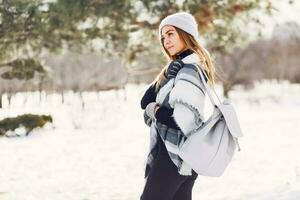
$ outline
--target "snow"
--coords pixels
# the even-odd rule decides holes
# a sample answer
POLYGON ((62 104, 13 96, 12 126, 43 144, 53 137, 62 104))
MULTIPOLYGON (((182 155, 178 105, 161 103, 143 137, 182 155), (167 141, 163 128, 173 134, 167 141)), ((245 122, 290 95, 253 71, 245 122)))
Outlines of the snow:
MULTIPOLYGON (((65 103, 61 104, 61 97, 57 94, 42 95, 42 102, 39 101, 39 93, 35 92, 27 93, 19 93, 13 98, 10 107, 4 97, 4 108, 0 110, 0 119, 30 112, 40 114, 52 114, 54 121, 53 126, 48 124, 45 128, 34 130, 28 137, 0 138, 0 200, 95 200, 128 200, 139 199, 144 185, 144 164, 149 146, 149 128, 144 124, 139 102, 147 85, 143 84, 137 85, 128 84, 124 90, 83 93, 84 105, 83 109, 79 96, 71 92, 66 93, 65 103)), ((242 150, 236 153, 232 162, 220 178, 206 177, 199 175, 194 186, 193 195, 193 200, 296 200, 300 199, 300 92, 300 85, 273 81, 256 82, 254 90, 245 91, 239 86, 229 94, 236 108, 244 135, 239 141, 242 150)), ((211 111, 210 104, 206 98, 206 119, 211 111)), ((220 94, 222 88, 217 86, 216 90, 220 94)))

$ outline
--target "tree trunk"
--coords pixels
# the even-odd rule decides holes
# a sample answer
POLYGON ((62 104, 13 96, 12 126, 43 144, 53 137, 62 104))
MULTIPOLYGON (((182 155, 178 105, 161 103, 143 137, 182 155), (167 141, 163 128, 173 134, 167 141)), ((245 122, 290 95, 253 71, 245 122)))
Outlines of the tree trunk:
POLYGON ((61 91, 61 101, 63 105, 64 103, 64 93, 65 92, 61 91))
POLYGON ((81 104, 82 108, 81 106, 82 110, 84 110, 85 105, 82 93, 82 91, 79 91, 79 93, 80 99, 82 103, 81 104))
POLYGON ((228 98, 229 92, 232 88, 232 84, 224 83, 223 86, 223 93, 224 97, 228 98))
POLYGON ((41 105, 42 99, 42 82, 40 82, 38 86, 39 92, 39 99, 41 105))
POLYGON ((0 95, 0 109, 3 108, 2 101, 2 96, 3 96, 1 92, 0 95))
POLYGON ((7 93, 8 102, 9 108, 11 106, 11 102, 12 94, 11 93, 7 93))

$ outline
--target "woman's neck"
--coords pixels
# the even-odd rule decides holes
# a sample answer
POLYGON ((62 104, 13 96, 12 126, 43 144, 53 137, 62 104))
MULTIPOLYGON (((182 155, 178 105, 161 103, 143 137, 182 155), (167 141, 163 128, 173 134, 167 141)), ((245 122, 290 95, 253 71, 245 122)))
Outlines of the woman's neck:
POLYGON ((176 54, 175 57, 177 59, 182 59, 187 56, 193 53, 194 52, 190 49, 186 49, 176 54))

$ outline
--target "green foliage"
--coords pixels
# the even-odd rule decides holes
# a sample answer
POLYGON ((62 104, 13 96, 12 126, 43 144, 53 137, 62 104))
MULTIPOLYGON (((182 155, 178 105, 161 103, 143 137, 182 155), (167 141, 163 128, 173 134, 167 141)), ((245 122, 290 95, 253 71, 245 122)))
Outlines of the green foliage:
MULTIPOLYGON (((248 39, 248 35, 244 28, 247 23, 253 22, 259 24, 260 20, 252 13, 255 11, 270 12, 272 7, 268 0, 184 0, 181 5, 175 0, 166 0, 162 1, 150 0, 58 0, 54 1, 34 0, 2 0, 0 3, 0 63, 7 62, 17 57, 24 56, 36 58, 44 48, 54 52, 58 52, 63 48, 79 51, 85 49, 92 40, 99 39, 104 43, 103 47, 105 52, 112 52, 121 56, 129 61, 135 59, 135 54, 141 51, 151 51, 154 45, 159 45, 157 35, 157 30, 160 20, 169 14, 182 10, 190 12, 194 15, 199 24, 199 30, 213 52, 228 52, 248 39), (130 38, 137 32, 143 33, 141 38, 137 38, 135 44, 129 44, 130 38), (141 18, 141 15, 148 16, 147 18, 141 18)), ((7 77, 11 77, 15 75, 21 77, 32 77, 32 72, 28 72, 29 75, 21 75, 16 72, 12 72, 3 76, 7 77)))
POLYGON ((11 62, 4 64, 0 65, 0 67, 7 66, 12 68, 11 70, 4 72, 1 76, 2 78, 7 79, 11 79, 16 78, 21 80, 25 79, 26 80, 32 79, 34 76, 35 72, 37 72, 43 76, 45 76, 48 74, 47 73, 44 68, 40 62, 31 58, 32 59, 17 59, 11 62))
POLYGON ((26 135, 28 135, 33 129, 38 127, 42 127, 48 122, 52 123, 53 121, 51 116, 49 115, 42 115, 28 114, 24 114, 16 117, 10 118, 6 118, 0 121, 0 135, 5 135, 6 132, 10 130, 13 131, 18 128, 22 126, 26 129, 26 135))

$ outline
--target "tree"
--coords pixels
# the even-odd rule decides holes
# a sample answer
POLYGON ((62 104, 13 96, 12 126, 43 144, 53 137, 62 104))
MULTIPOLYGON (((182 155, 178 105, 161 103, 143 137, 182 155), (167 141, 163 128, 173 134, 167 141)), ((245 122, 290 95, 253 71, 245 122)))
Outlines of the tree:
MULTIPOLYGON (((166 0, 162 1, 150 0, 0 0, 0 7, 0 66, 6 66, 2 63, 18 63, 23 66, 17 69, 16 65, 10 65, 10 70, 1 78, 19 78, 32 77, 37 72, 43 76, 47 76, 47 71, 38 57, 44 49, 54 52, 59 53, 64 49, 80 52, 93 50, 93 40, 101 43, 100 51, 104 54, 121 57, 127 63, 127 67, 131 66, 132 61, 136 60, 138 55, 151 56, 157 60, 161 60, 160 46, 157 31, 159 23, 165 16, 178 11, 187 11, 194 15, 199 25, 199 31, 206 46, 215 56, 229 55, 234 48, 245 45, 249 36, 245 28, 250 23, 261 25, 260 17, 254 12, 265 12, 270 15, 272 8, 271 1, 267 0, 191 0, 185 0, 180 2, 176 0, 166 0)), ((224 68, 224 72, 229 71, 224 68)), ((228 80, 223 80, 224 84, 228 80)))
POLYGON ((158 44, 157 35, 157 30, 160 20, 167 15, 180 10, 188 11, 195 16, 199 24, 199 30, 208 41, 209 45, 213 51, 225 51, 240 43, 243 38, 240 32, 244 24, 236 25, 236 21, 242 21, 245 23, 252 21, 259 23, 260 20, 250 15, 252 11, 259 10, 265 10, 269 11, 271 7, 271 3, 266 0, 250 0, 244 1, 234 0, 230 1, 220 0, 185 0, 180 4, 175 0, 158 1, 150 0, 60 0, 53 1, 46 0, 2 0, 0 7, 1 16, 0 17, 0 38, 1 42, 0 49, 0 62, 7 62, 14 58, 24 57, 36 57, 44 47, 58 53, 64 46, 73 50, 80 50, 94 39, 100 39, 104 44, 102 48, 103 52, 113 52, 118 55, 125 56, 127 60, 131 61, 135 58, 135 54, 144 51, 150 51, 151 47, 158 44), (142 31, 142 36, 138 42, 131 43, 132 35, 142 31))

